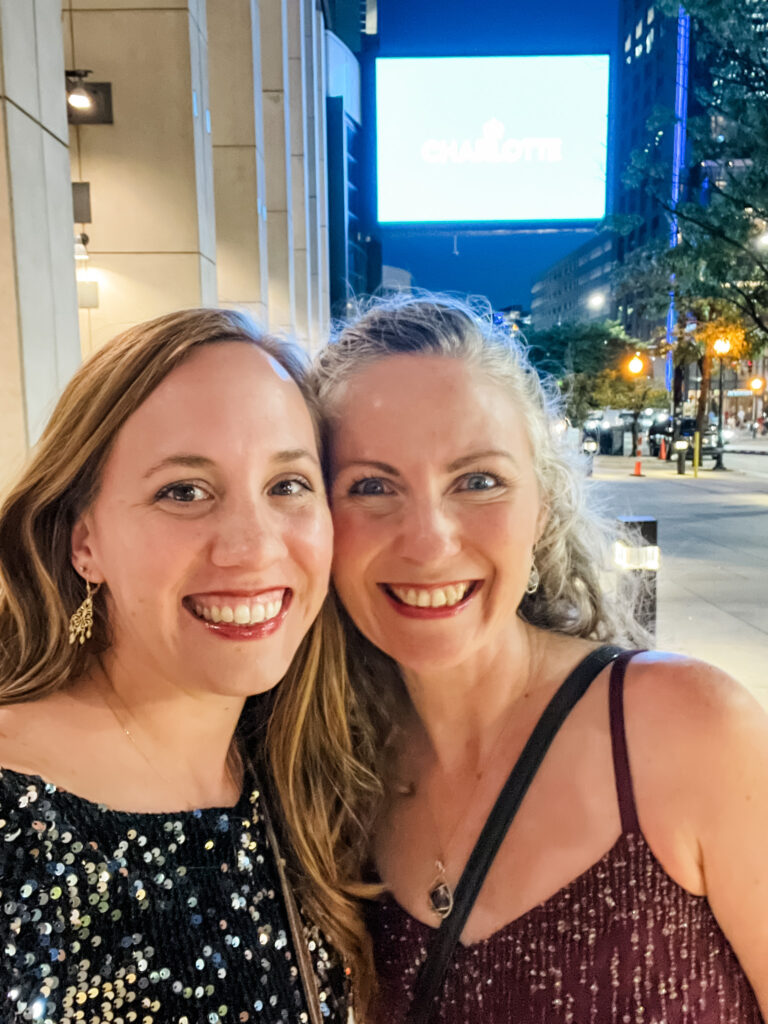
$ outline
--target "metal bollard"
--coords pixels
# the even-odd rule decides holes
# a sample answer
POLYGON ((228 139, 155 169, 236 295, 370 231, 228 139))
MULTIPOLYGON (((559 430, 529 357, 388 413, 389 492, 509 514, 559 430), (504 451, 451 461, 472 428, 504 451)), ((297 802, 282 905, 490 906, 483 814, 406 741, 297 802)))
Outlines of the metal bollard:
POLYGON ((624 592, 628 589, 634 594, 637 602, 635 612, 637 619, 651 635, 655 635, 657 611, 657 575, 660 565, 660 550, 657 543, 658 523, 653 516, 622 516, 617 519, 632 535, 629 541, 618 540, 614 547, 614 564, 619 572, 618 593, 622 595, 622 583, 624 579, 624 592))

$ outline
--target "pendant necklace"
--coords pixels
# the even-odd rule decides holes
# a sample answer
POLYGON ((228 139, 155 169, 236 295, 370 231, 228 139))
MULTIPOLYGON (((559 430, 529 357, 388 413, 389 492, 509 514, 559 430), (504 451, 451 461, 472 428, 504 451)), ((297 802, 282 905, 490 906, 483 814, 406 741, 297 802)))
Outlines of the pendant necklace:
MULTIPOLYGON (((442 845, 442 850, 434 862, 435 873, 427 891, 426 901, 429 910, 442 920, 450 916, 454 906, 454 889, 448 881, 445 864, 446 856, 460 826, 466 817, 466 813, 472 804, 477 788, 483 777, 485 771, 481 771, 462 812, 447 839, 442 845)), ((511 720, 517 704, 516 701, 504 722, 485 760, 486 764, 490 765, 511 720)), ((434 834, 438 836, 438 821, 425 787, 423 795, 434 829, 434 834)), ((398 788, 401 796, 414 795, 417 788, 415 782, 398 788)))

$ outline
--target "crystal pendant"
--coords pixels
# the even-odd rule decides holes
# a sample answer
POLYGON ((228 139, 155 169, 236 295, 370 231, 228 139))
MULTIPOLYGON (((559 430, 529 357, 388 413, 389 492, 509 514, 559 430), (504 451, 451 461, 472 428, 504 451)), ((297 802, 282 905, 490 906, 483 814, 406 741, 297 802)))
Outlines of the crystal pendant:
POLYGON ((429 889, 428 896, 428 905, 431 911, 443 919, 449 916, 453 908, 453 893, 446 878, 444 865, 438 859, 436 863, 437 873, 429 889))

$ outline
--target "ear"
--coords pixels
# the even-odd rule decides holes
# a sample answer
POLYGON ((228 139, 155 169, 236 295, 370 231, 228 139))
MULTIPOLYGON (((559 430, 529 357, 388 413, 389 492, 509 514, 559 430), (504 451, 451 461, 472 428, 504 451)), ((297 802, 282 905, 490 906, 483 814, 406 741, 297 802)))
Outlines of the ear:
POLYGON ((71 562, 76 572, 93 583, 103 582, 104 578, 100 570, 96 553, 94 549, 90 518, 87 512, 77 520, 72 530, 71 537, 71 562))

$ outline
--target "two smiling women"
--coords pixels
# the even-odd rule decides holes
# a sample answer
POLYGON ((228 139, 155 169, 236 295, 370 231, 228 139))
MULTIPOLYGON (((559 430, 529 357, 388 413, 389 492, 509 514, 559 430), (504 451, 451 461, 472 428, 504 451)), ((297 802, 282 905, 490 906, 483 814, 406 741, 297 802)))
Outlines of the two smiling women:
POLYGON ((764 715, 730 679, 696 661, 605 647, 640 640, 630 615, 601 592, 607 528, 584 508, 580 482, 552 431, 552 405, 522 354, 484 319, 456 303, 408 298, 373 308, 320 354, 310 388, 294 355, 234 313, 198 310, 172 315, 126 333, 87 362, 66 391, 28 470, 7 500, 0 521, 0 869, 7 1020, 265 1021, 344 1020, 354 990, 359 1020, 572 1021, 757 1022, 768 1004, 768 891, 762 853, 768 828, 768 730, 764 715), (487 874, 461 912, 459 879, 510 771, 566 678, 582 680, 515 816, 508 820, 487 874), (442 918, 441 936, 461 923, 425 1004, 419 975, 442 918), (370 947, 355 897, 384 890, 365 905, 379 981, 375 999, 370 947), (333 556, 334 595, 325 600, 333 556))

